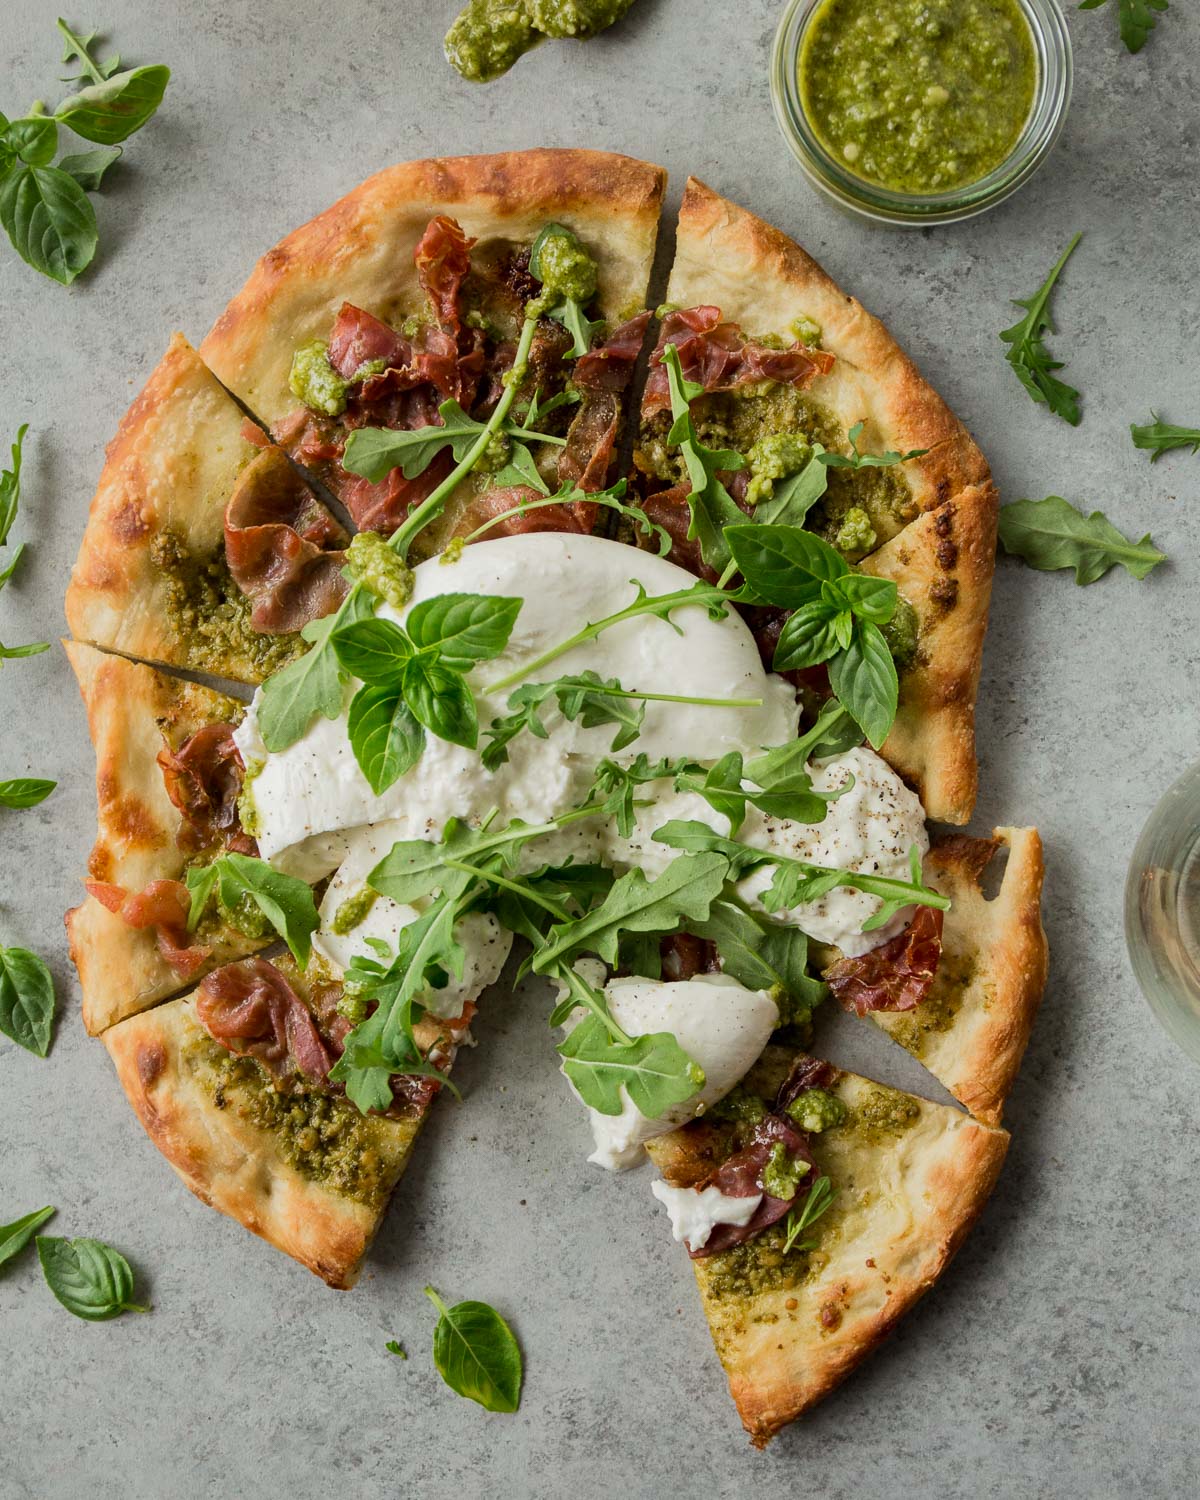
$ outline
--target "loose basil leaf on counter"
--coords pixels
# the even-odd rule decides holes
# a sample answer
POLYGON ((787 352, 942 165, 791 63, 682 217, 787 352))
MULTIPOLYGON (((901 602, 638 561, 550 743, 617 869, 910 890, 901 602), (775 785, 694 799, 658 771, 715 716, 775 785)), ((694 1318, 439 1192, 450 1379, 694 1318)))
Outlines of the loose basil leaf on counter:
POLYGON ((169 68, 162 65, 147 65, 97 78, 93 83, 61 102, 56 109, 54 118, 83 138, 101 145, 114 145, 124 141, 147 123, 159 107, 171 76, 169 68))
POLYGON ((57 125, 53 119, 44 115, 33 115, 9 122, 3 134, 4 145, 29 166, 48 166, 52 161, 57 148, 58 136, 57 125))
POLYGON ((448 1308, 431 1285, 424 1290, 440 1314, 433 1335, 433 1356, 435 1365, 444 1382, 457 1393, 494 1412, 512 1413, 518 1410, 523 1373, 520 1350, 509 1325, 491 1305, 477 1301, 463 1301, 448 1308))
POLYGON ((127 1311, 148 1312, 150 1307, 133 1302, 134 1283, 133 1274, 127 1261, 118 1251, 98 1240, 90 1238, 71 1239, 37 1236, 36 1245, 45 1280, 58 1301, 74 1315, 88 1321, 105 1321, 127 1311))
POLYGON ((39 1227, 55 1214, 56 1208, 48 1206, 24 1216, 0 1227, 0 1265, 17 1256, 28 1245, 39 1227))
POLYGON ((1190 447, 1193 454, 1200 452, 1200 428, 1189 428, 1165 423, 1152 411, 1150 423, 1142 425, 1132 424, 1130 429, 1134 447, 1151 452, 1151 462, 1155 462, 1167 452, 1181 448, 1190 447))
POLYGON ((890 467, 925 455, 929 449, 915 449, 902 453, 890 450, 878 455, 861 454, 857 444, 865 427, 865 421, 860 420, 849 429, 848 437, 852 453, 848 455, 824 451, 819 453, 815 461, 826 467, 845 468, 856 470, 873 467, 890 467))
POLYGON ((283 940, 302 969, 306 968, 311 949, 311 936, 320 924, 311 888, 303 881, 275 870, 263 860, 231 852, 220 855, 208 866, 193 866, 186 873, 185 882, 192 897, 188 926, 193 931, 215 887, 223 904, 230 908, 246 897, 256 906, 283 940))
POLYGON ((28 1051, 40 1057, 47 1056, 52 1038, 56 1001, 53 979, 45 963, 35 954, 26 949, 0 946, 0 1031, 28 1051))
POLYGON ((54 166, 22 166, 10 171, 0 184, 0 222, 18 254, 31 266, 62 284, 69 285, 92 260, 99 240, 94 209, 82 188, 72 175, 54 166))
POLYGON ((38 805, 47 798, 56 787, 57 782, 33 778, 17 778, 0 782, 0 805, 12 809, 24 809, 38 805))
POLYGON ((1000 333, 1001 340, 1010 346, 1005 357, 1035 403, 1047 405, 1051 411, 1072 425, 1080 423, 1079 392, 1056 377, 1053 372, 1063 368, 1063 362, 1052 358, 1044 343, 1044 334, 1056 331, 1048 310, 1051 294, 1065 265, 1081 239, 1081 233, 1076 233, 1043 284, 1030 299, 1012 299, 1027 312, 1020 321, 1000 333))
MULTIPOLYGON (((0 546, 5 545, 10 531, 18 512, 20 497, 20 480, 23 444, 29 424, 21 424, 11 448, 12 468, 0 471, 0 546)), ((3 581, 11 576, 13 564, 2 575, 3 581)))
POLYGON ((1019 500, 1000 507, 999 539, 1006 552, 1019 557, 1031 567, 1045 571, 1073 568, 1078 585, 1090 585, 1118 564, 1136 579, 1143 579, 1154 567, 1166 560, 1166 555, 1154 548, 1149 532, 1137 543, 1127 538, 1098 510, 1086 516, 1062 497, 1052 495, 1041 501, 1019 500))
MULTIPOLYGON (((1129 52, 1135 54, 1141 50, 1156 24, 1154 12, 1162 13, 1168 9, 1168 0, 1118 0, 1118 19, 1121 38, 1129 52)), ((1108 0, 1081 0, 1079 10, 1092 10, 1102 7, 1108 0)))
POLYGON ((100 190, 105 173, 119 160, 123 152, 120 146, 98 148, 92 151, 64 156, 58 163, 59 168, 74 178, 84 190, 89 192, 100 190))

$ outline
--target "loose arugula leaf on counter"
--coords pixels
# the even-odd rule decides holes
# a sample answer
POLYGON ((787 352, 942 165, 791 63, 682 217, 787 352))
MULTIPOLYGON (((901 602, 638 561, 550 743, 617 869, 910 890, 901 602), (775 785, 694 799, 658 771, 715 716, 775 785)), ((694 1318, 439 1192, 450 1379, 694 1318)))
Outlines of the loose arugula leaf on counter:
POLYGON ((118 1251, 98 1240, 90 1238, 70 1239, 38 1236, 36 1242, 39 1259, 45 1279, 56 1299, 75 1316, 88 1321, 105 1321, 127 1311, 148 1312, 149 1306, 133 1302, 134 1285, 133 1274, 128 1262, 118 1251))
POLYGON ((888 467, 926 455, 929 449, 915 449, 902 453, 890 450, 878 455, 861 454, 857 444, 865 427, 865 421, 860 420, 849 429, 848 437, 852 453, 848 455, 824 451, 818 453, 814 461, 826 467, 845 468, 856 470, 872 467, 888 467))
POLYGON ((402 1360, 408 1360, 408 1354, 398 1340, 392 1339, 386 1342, 384 1347, 386 1351, 402 1360))
POLYGON ((57 782, 36 778, 16 778, 0 782, 0 805, 12 809, 25 809, 38 805, 56 789, 57 782))
POLYGON ((184 880, 192 898, 188 922, 189 931, 194 930, 214 890, 223 906, 232 909, 245 899, 255 905, 285 943, 301 968, 306 969, 311 949, 311 936, 320 924, 312 890, 304 881, 277 871, 261 859, 231 852, 218 856, 210 865, 189 867, 184 880))
MULTIPOLYGON (((1129 52, 1135 54, 1141 50, 1156 24, 1154 12, 1161 13, 1168 9, 1168 0, 1118 0, 1118 19, 1121 38, 1129 52)), ((1108 0, 1082 0, 1078 8, 1082 10, 1099 9, 1108 0)))
POLYGON ((1051 411, 1072 425, 1078 425, 1080 419, 1079 392, 1056 377, 1053 372, 1062 368, 1064 362, 1052 359, 1044 343, 1044 335, 1056 331, 1048 310, 1051 294, 1065 265, 1081 239, 1081 233, 1076 233, 1038 291, 1029 299, 1012 299, 1026 310, 1026 315, 1014 325, 1000 333, 1001 340, 1010 345, 1005 356, 1034 402, 1048 406, 1051 411))
POLYGON ((667 438, 669 444, 680 448, 692 487, 687 499, 691 514, 687 538, 699 541, 703 561, 716 573, 721 574, 729 564, 730 555, 724 534, 725 527, 746 519, 717 476, 718 471, 738 471, 745 467, 743 456, 732 450, 711 450, 699 442, 690 413, 690 402, 702 393, 703 387, 684 378, 676 346, 667 344, 658 358, 667 371, 673 419, 667 438))
POLYGON ((1074 568, 1077 585, 1090 585, 1118 564, 1136 579, 1142 579, 1167 556, 1154 548, 1149 532, 1137 543, 1127 538, 1098 510, 1086 516, 1062 497, 1052 495, 1041 501, 1019 500, 1000 507, 998 536, 1004 549, 1036 569, 1045 571, 1074 568))
POLYGON ((55 1214, 56 1209, 50 1205, 39 1210, 34 1211, 0 1227, 0 1265, 16 1257, 28 1245, 39 1227, 55 1214))
POLYGON ((563 446, 565 438, 530 429, 504 419, 494 427, 467 414, 455 400, 449 398, 438 407, 443 424, 409 430, 363 427, 352 431, 347 438, 342 464, 346 470, 377 483, 398 466, 408 480, 418 477, 442 450, 449 447, 457 463, 463 463, 485 432, 490 440, 498 431, 509 443, 542 442, 563 446))
MULTIPOLYGON (((22 424, 11 447, 11 469, 0 471, 0 547, 5 546, 18 512, 20 501, 20 481, 23 444, 29 424, 22 424)), ((11 580, 24 550, 24 542, 16 546, 8 563, 0 572, 0 591, 11 580)))
POLYGON ((813 1183, 802 1209, 793 1208, 789 1211, 786 1222, 786 1235, 783 1247, 784 1254, 793 1249, 804 1250, 815 1248, 816 1240, 809 1240, 797 1244, 800 1235, 827 1211, 836 1195, 828 1177, 822 1176, 813 1183))
POLYGON ((45 963, 35 954, 25 948, 0 946, 0 1031, 26 1050, 42 1058, 47 1055, 52 1037, 56 1000, 53 978, 45 963))
POLYGON ((0 643, 0 663, 8 659, 19 659, 26 658, 41 654, 49 649, 49 642, 41 642, 15 647, 8 647, 0 643))
POLYGON ((1151 452, 1151 462, 1155 462, 1167 452, 1180 448, 1190 447, 1193 454, 1200 452, 1200 428, 1189 428, 1165 423, 1152 411, 1150 423, 1142 425, 1132 424, 1130 429, 1134 447, 1151 452))
POLYGON ((463 1301, 448 1308, 431 1285, 424 1290, 439 1313, 433 1340, 433 1355, 435 1366, 445 1383, 457 1393, 494 1412, 510 1413, 518 1410, 522 1381, 522 1362, 519 1347, 509 1325, 491 1305, 476 1301, 463 1301))

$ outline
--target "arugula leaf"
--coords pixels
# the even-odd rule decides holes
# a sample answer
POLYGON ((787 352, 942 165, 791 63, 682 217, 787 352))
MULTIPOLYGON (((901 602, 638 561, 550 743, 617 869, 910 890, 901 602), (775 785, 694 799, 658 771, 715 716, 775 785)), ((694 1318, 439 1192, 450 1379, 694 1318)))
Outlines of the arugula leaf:
POLYGON ((666 439, 669 444, 680 448, 692 487, 687 499, 691 514, 687 538, 699 541, 704 563, 718 573, 722 573, 730 561, 729 549, 723 530, 744 520, 744 515, 717 477, 718 471, 738 471, 745 467, 743 456, 731 450, 710 450, 699 442, 690 413, 690 401, 703 392, 703 387, 684 378, 677 348, 667 343, 658 360, 666 368, 674 421, 666 439))
POLYGON ((529 429, 503 419, 495 423, 477 420, 464 411, 458 402, 450 397, 437 408, 443 423, 409 430, 365 427, 354 430, 347 438, 342 464, 346 470, 378 483, 398 466, 407 480, 418 477, 442 450, 449 447, 457 463, 465 462, 481 439, 499 431, 514 447, 527 440, 563 446, 566 438, 529 429))
POLYGON ((88 1238, 71 1239, 37 1236, 36 1245, 45 1280, 56 1299, 75 1316, 88 1321, 108 1320, 126 1311, 147 1312, 150 1307, 132 1302, 134 1287, 133 1273, 127 1261, 119 1252, 99 1240, 88 1238))
POLYGON ((532 839, 556 829, 568 818, 569 814, 544 825, 531 825, 515 820, 498 831, 490 831, 487 825, 477 829, 452 817, 445 826, 441 843, 419 839, 395 842, 390 851, 367 875, 370 888, 400 904, 411 904, 453 884, 462 877, 455 865, 477 865, 498 858, 506 869, 515 867, 519 850, 532 839))
POLYGON ((81 82, 83 77, 88 77, 95 83, 109 78, 119 70, 121 61, 118 53, 110 59, 102 61, 91 56, 100 33, 96 31, 84 35, 73 33, 64 20, 60 18, 56 24, 64 39, 64 51, 61 60, 64 65, 76 62, 85 70, 80 77, 64 79, 63 82, 81 82))
POLYGON ((1136 544, 1126 537, 1098 510, 1086 516, 1062 497, 1050 496, 1038 503, 1024 498, 1001 507, 999 517, 999 539, 1006 552, 1021 558, 1030 566, 1043 571, 1074 568, 1077 585, 1091 584, 1118 564, 1136 579, 1142 579, 1167 556, 1154 548, 1149 532, 1136 544))
POLYGON ((185 881, 192 898, 188 927, 193 931, 215 886, 220 901, 226 908, 232 908, 247 897, 259 910, 286 944, 302 970, 306 968, 311 950, 311 936, 320 924, 311 888, 303 881, 275 870, 264 860, 231 852, 220 855, 208 866, 193 866, 186 871, 185 881))
POLYGON ((463 1301, 448 1308, 431 1285, 424 1289, 439 1313, 433 1340, 433 1355, 435 1366, 444 1381, 452 1390, 491 1411, 509 1413, 518 1410, 522 1381, 522 1362, 519 1348, 510 1327, 495 1309, 483 1302, 463 1301))
MULTIPOLYGON (((1162 13, 1168 9, 1168 0, 1118 0, 1118 16, 1121 39, 1130 53, 1135 54, 1141 50, 1156 24, 1154 12, 1162 13)), ((1108 0, 1081 0, 1079 10, 1092 10, 1101 7, 1108 0)))
POLYGON ((785 1254, 794 1248, 802 1251, 815 1248, 816 1240, 808 1240, 797 1244, 800 1235, 827 1211, 836 1195, 827 1176, 821 1176, 813 1183, 802 1209, 793 1208, 789 1211, 786 1222, 786 1235, 783 1248, 785 1254))
POLYGON ((508 461, 494 473, 492 482, 495 488, 516 487, 530 487, 549 497, 550 491, 537 466, 536 460, 528 447, 521 443, 512 443, 508 461))
POLYGON ((443 665, 462 671, 477 662, 493 658, 505 650, 523 601, 518 597, 456 593, 439 595, 415 605, 407 616, 406 627, 412 642, 422 651, 436 647, 443 665))
POLYGON ((392 1339, 386 1342, 384 1347, 388 1352, 402 1360, 408 1360, 408 1354, 398 1340, 392 1339))
POLYGON ((33 778, 17 778, 0 782, 0 805, 12 809, 24 809, 38 805, 56 789, 57 782, 33 778))
POLYGON ((0 662, 9 659, 18 659, 31 657, 43 653, 49 649, 49 642, 41 642, 15 647, 8 647, 0 643, 0 662))
POLYGON ((721 956, 723 970, 748 988, 769 991, 780 989, 810 1011, 828 994, 826 985, 808 975, 808 938, 799 928, 769 921, 750 912, 741 902, 726 899, 714 903, 707 921, 689 923, 689 931, 695 936, 715 943, 721 956))
POLYGON ((48 1053, 53 1031, 56 1003, 53 978, 45 963, 35 954, 25 949, 0 945, 0 1031, 26 1050, 43 1059, 48 1053))
POLYGON ((0 183, 0 222, 17 252, 30 266, 64 285, 69 285, 92 260, 99 240, 94 209, 76 178, 59 168, 48 166, 22 166, 10 172, 0 183))
POLYGON ((1132 424, 1130 430, 1135 447, 1151 452, 1151 462, 1155 462, 1166 453, 1175 449, 1190 447, 1193 454, 1200 452, 1200 428, 1188 428, 1165 423, 1152 411, 1150 423, 1142 425, 1132 424))
POLYGON ((828 667, 831 687, 839 701, 861 727, 870 745, 877 750, 884 744, 895 719, 898 703, 898 676, 892 655, 879 628, 868 619, 855 619, 850 644, 831 658, 828 667))
MULTIPOLYGON (((20 500, 20 480, 23 444, 29 424, 21 424, 11 448, 11 469, 0 471, 0 546, 6 545, 8 536, 17 516, 20 500)), ((0 591, 13 576, 24 549, 23 542, 16 547, 7 568, 0 572, 0 591)))
POLYGON ((607 1115, 618 1115, 623 1108, 622 1088, 639 1112, 649 1119, 659 1119, 672 1106, 692 1097, 705 1083, 704 1071, 683 1051, 673 1034, 663 1032, 636 1036, 623 1043, 613 1039, 600 1018, 592 1014, 576 1025, 557 1049, 563 1060, 561 1068, 585 1105, 607 1115))
POLYGON ((56 1209, 50 1205, 39 1210, 33 1211, 5 1225, 0 1226, 0 1265, 14 1258, 27 1246, 39 1227, 55 1214, 56 1209))
POLYGON ((347 732, 356 760, 375 795, 380 795, 416 764, 424 750, 426 734, 398 690, 386 687, 365 687, 353 698, 348 715, 347 732))
POLYGON ((169 68, 162 65, 149 65, 113 74, 94 83, 60 103, 55 111, 55 119, 85 139, 101 145, 114 145, 124 141, 147 123, 159 107, 171 76, 169 68))
POLYGON ((848 438, 852 452, 850 456, 821 450, 814 461, 826 467, 845 468, 856 470, 873 467, 886 467, 909 461, 925 455, 929 449, 916 449, 901 453, 890 450, 878 455, 861 454, 857 444, 865 427, 865 421, 860 420, 849 429, 848 438))
POLYGON ((772 496, 754 506, 753 518, 758 524, 802 526, 813 504, 825 494, 828 482, 826 465, 821 461, 826 449, 819 443, 813 443, 812 456, 803 469, 785 479, 775 481, 772 496))
POLYGON ((862 731, 849 713, 834 697, 822 705, 815 722, 807 732, 795 740, 769 750, 745 766, 745 776, 760 786, 768 789, 779 782, 787 783, 805 770, 809 761, 840 754, 862 743, 862 731))
POLYGON ((75 179, 85 191, 100 191, 105 173, 119 160, 123 152, 119 145, 65 156, 58 163, 59 168, 75 179))
POLYGON ((1051 411, 1072 425, 1080 423, 1079 392, 1056 377, 1053 372, 1062 368, 1064 362, 1052 359, 1045 345, 1043 335, 1056 331, 1048 310, 1051 294, 1065 265, 1081 239, 1081 233, 1076 233, 1038 291, 1029 299, 1012 299, 1027 311, 1023 318, 999 335, 1002 341, 1010 345, 1005 356, 1034 402, 1048 406, 1051 411))
MULTIPOLYGON (((474 542, 503 522, 532 510, 554 505, 570 505, 579 503, 598 504, 629 520, 647 539, 657 538, 660 556, 667 556, 674 542, 665 528, 653 522, 644 511, 623 501, 627 488, 627 480, 621 479, 608 489, 597 492, 584 492, 570 482, 565 482, 554 494, 537 501, 524 501, 488 518, 478 527, 463 539, 464 543, 474 542)), ((495 476, 496 485, 510 482, 502 477, 506 470, 495 476)))

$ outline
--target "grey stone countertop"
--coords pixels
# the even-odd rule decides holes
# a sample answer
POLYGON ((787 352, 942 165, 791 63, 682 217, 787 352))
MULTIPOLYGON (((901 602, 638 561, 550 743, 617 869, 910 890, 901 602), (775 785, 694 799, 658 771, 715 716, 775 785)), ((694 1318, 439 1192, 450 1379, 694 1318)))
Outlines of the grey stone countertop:
MULTIPOLYGON (((468 1102, 445 1101, 422 1140, 357 1290, 338 1294, 189 1195, 137 1126, 101 1045, 84 1037, 60 916, 76 899, 94 827, 93 756, 73 678, 60 648, 0 670, 0 774, 56 777, 60 788, 37 810, 0 814, 0 940, 37 948, 53 966, 63 1004, 54 1051, 43 1063, 0 1038, 0 1223, 47 1201, 59 1206, 52 1232, 101 1236, 127 1252, 154 1313, 90 1326, 54 1302, 30 1258, 0 1270, 0 1495, 6 1500, 163 1500, 184 1495, 329 1497, 798 1496, 1183 1497, 1200 1482, 1200 1336, 1196 1231, 1200 1223, 1199 1072, 1161 1034, 1133 983, 1121 933, 1122 884, 1135 836, 1160 793, 1197 754, 1196 556, 1200 553, 1200 460, 1177 454, 1151 467, 1127 433, 1152 407, 1176 421, 1200 421, 1200 114, 1195 87, 1200 15, 1176 0, 1139 57, 1119 46, 1114 9, 1070 14, 1078 84, 1067 131, 1048 166, 1015 200, 968 224, 913 233, 876 229, 839 215, 807 186, 773 124, 766 67, 780 0, 721 5, 641 0, 622 26, 591 44, 548 44, 491 87, 468 87, 442 63, 440 42, 455 2, 115 0, 90 15, 132 59, 173 66, 167 101, 102 194, 99 259, 71 291, 38 277, 0 242, 0 441, 30 423, 19 538, 30 543, 18 580, 0 598, 0 640, 58 639, 63 596, 106 442, 176 327, 197 341, 266 248, 381 166, 412 157, 560 144, 613 148, 666 165, 672 211, 690 171, 793 235, 887 324, 979 439, 1005 499, 1061 494, 1155 540, 1173 559, 1142 584, 1118 573, 1090 588, 1000 561, 978 706, 982 793, 974 827, 1033 822, 1046 840, 1052 979, 1008 1114, 1014 1142, 995 1196, 942 1282, 855 1377, 760 1456, 748 1448, 702 1319, 686 1255, 671 1242, 645 1173, 615 1180, 586 1165, 586 1120, 555 1071, 541 1007, 527 997, 489 1007, 461 1071, 468 1102), (447 1297, 491 1300, 519 1330, 527 1367, 520 1413, 493 1416, 449 1393, 432 1367, 429 1281, 447 1297), (996 338, 1078 228, 1085 236, 1057 295, 1055 348, 1085 400, 1078 430, 1029 403, 996 338), (394 1335, 411 1351, 403 1364, 383 1350, 394 1335)), ((55 4, 5 0, 0 105, 9 116, 60 88, 55 4)), ((870 1027, 833 1021, 822 1040, 836 1060, 939 1097, 924 1072, 870 1027)))

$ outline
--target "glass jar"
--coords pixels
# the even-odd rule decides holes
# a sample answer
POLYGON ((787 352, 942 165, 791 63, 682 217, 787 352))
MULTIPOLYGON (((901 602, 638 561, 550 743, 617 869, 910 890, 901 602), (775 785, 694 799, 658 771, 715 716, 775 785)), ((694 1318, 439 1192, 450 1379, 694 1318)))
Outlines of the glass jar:
POLYGON ((944 192, 919 194, 896 191, 859 178, 825 148, 804 112, 798 67, 809 26, 824 0, 789 0, 777 30, 771 59, 771 92, 777 123, 810 182, 840 205, 874 221, 913 226, 953 222, 977 215, 999 204, 1023 186, 1046 159, 1060 135, 1068 111, 1072 84, 1072 52, 1065 20, 1057 0, 1016 0, 1029 23, 1038 68, 1033 104, 1022 133, 1008 158, 979 181, 944 192))
POLYGON ((1158 1021, 1185 1052, 1200 1062, 1200 768, 1197 764, 1177 780, 1154 809, 1137 843, 1127 878, 1125 894, 1125 924, 1127 945, 1134 973, 1158 1021))

